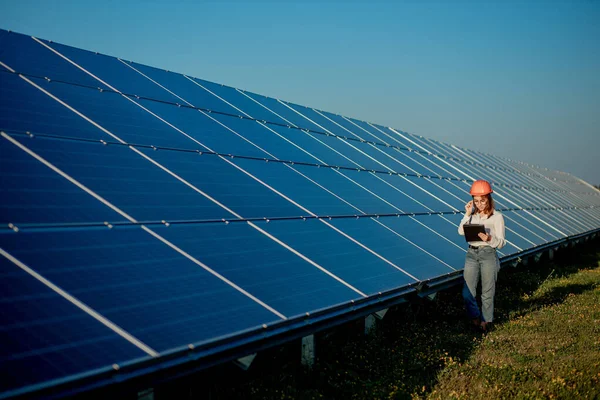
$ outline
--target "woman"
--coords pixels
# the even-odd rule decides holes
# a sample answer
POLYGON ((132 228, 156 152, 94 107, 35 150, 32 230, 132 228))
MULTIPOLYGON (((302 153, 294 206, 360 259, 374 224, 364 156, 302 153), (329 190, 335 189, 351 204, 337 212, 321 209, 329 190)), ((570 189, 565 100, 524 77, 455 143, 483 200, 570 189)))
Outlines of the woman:
POLYGON ((469 248, 465 259, 463 296, 468 316, 472 319, 474 325, 478 326, 485 332, 489 330, 489 325, 493 320, 495 286, 500 265, 496 250, 502 248, 505 244, 505 228, 503 216, 498 212, 494 210, 494 202, 491 195, 492 191, 491 185, 486 180, 477 180, 472 185, 470 191, 472 198, 465 206, 465 214, 458 228, 459 235, 464 235, 463 225, 468 222, 474 224, 480 224, 484 225, 486 233, 478 233, 480 241, 469 241, 469 248), (476 290, 481 276, 482 293, 481 295, 482 309, 480 312, 476 299, 476 290))

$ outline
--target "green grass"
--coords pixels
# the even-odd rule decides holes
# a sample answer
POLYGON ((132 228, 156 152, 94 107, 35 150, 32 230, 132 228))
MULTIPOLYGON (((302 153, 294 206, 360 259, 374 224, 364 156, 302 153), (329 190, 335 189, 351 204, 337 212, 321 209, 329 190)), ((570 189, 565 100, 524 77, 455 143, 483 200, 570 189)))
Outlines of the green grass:
POLYGON ((600 398, 600 267, 585 269, 571 275, 546 281, 532 294, 523 293, 523 308, 512 318, 486 337, 466 360, 446 368, 439 373, 438 380, 430 398, 524 398, 600 398), (531 310, 527 312, 527 304, 531 310))
MULTIPOLYGON (((295 343, 259 354, 250 370, 243 373, 229 369, 216 370, 214 377, 227 375, 226 384, 211 380, 208 384, 211 398, 286 399, 400 399, 423 398, 600 398, 600 240, 562 252, 562 259, 503 269, 499 276, 496 298, 495 329, 485 336, 473 330, 466 319, 459 287, 440 293, 434 301, 423 300, 397 307, 390 311, 372 334, 364 337, 362 320, 317 337, 317 363, 311 371, 299 365, 300 347, 295 343)), ((206 394, 207 381, 196 381, 199 394, 206 394)), ((192 397, 196 391, 190 382, 189 393, 192 397)))

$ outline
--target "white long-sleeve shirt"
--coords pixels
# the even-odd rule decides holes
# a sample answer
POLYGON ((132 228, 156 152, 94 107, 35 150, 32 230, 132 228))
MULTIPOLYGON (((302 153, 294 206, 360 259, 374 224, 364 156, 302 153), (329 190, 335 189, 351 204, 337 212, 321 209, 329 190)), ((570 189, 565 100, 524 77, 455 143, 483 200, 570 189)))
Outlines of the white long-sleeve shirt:
MULTIPOLYGON (((486 233, 491 236, 490 242, 478 241, 467 242, 473 246, 489 246, 500 249, 506 244, 504 219, 501 213, 495 211, 489 218, 487 215, 481 215, 477 213, 472 214, 471 224, 483 224, 485 228, 486 233)), ((458 233, 462 236, 464 236, 464 232, 463 225, 468 222, 471 217, 465 215, 460 222, 458 229, 458 233)))

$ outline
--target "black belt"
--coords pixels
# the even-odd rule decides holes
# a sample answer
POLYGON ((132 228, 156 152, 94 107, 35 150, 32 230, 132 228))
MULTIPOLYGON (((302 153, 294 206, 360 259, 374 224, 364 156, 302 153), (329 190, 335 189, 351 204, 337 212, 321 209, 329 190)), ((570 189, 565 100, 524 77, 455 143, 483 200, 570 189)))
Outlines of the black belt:
POLYGON ((491 249, 491 246, 475 246, 469 245, 469 249, 473 249, 478 250, 485 247, 490 247, 491 249))

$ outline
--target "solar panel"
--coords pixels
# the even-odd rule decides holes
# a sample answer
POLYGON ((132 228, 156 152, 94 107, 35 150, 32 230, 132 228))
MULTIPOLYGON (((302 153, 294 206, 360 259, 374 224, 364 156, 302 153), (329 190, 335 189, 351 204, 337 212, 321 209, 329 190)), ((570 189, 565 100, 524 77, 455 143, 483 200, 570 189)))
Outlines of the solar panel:
POLYGON ((485 178, 493 183, 496 203, 506 219, 508 244, 500 251, 503 261, 561 243, 564 239, 597 232, 600 226, 600 196, 590 185, 570 175, 450 145, 405 132, 64 45, 0 30, 0 276, 2 280, 0 346, 1 398, 50 389, 71 393, 162 369, 220 356, 222 360, 380 309, 428 287, 433 290, 460 276, 467 245, 456 232, 472 180, 485 178))

